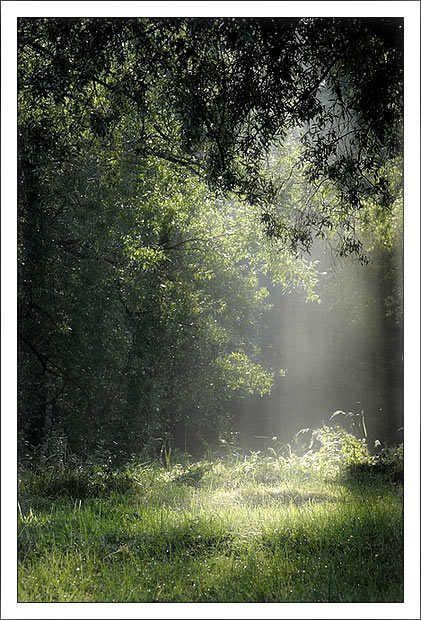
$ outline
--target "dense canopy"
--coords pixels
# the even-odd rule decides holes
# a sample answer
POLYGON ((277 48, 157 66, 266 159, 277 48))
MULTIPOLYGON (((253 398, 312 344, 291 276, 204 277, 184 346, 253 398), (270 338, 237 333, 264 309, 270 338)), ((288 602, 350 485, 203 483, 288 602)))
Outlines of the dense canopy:
POLYGON ((279 198, 277 179, 271 178, 264 163, 271 148, 284 139, 290 129, 295 129, 304 145, 302 158, 308 179, 320 183, 328 179, 337 183, 345 223, 352 227, 352 217, 366 195, 375 196, 387 208, 393 198, 383 169, 388 159, 401 155, 403 83, 403 19, 383 18, 318 18, 274 19, 266 18, 104 19, 21 19, 19 41, 21 92, 36 110, 37 122, 29 127, 31 145, 48 154, 49 147, 67 156, 69 147, 78 149, 73 136, 87 132, 104 140, 131 117, 133 158, 158 157, 194 170, 214 188, 226 193, 233 190, 260 207, 269 233, 307 244, 310 233, 332 225, 332 213, 314 214, 310 208, 300 213, 299 226, 285 220, 276 208, 279 198), (53 109, 64 126, 54 124, 53 109))

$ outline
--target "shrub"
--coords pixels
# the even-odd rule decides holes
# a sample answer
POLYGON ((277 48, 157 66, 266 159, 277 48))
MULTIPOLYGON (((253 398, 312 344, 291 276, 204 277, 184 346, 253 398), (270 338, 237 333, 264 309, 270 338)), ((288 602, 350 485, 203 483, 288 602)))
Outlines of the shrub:
POLYGON ((368 460, 361 462, 352 463, 347 469, 345 477, 350 481, 363 482, 370 478, 374 481, 381 476, 383 480, 385 479, 391 482, 402 482, 404 465, 403 460, 403 442, 397 446, 389 447, 384 447, 377 456, 372 457, 368 460))

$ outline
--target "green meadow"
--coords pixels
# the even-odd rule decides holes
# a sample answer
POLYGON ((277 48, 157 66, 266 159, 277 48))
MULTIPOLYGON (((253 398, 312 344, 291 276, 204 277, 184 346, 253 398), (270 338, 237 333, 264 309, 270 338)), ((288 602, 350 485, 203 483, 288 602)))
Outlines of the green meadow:
POLYGON ((326 450, 282 457, 253 453, 246 455, 233 453, 197 462, 131 464, 119 470, 100 465, 71 466, 65 463, 24 470, 20 473, 19 532, 19 602, 403 602, 403 487, 401 479, 402 450, 398 448, 381 457, 349 457, 349 446, 343 441, 339 451, 326 450))

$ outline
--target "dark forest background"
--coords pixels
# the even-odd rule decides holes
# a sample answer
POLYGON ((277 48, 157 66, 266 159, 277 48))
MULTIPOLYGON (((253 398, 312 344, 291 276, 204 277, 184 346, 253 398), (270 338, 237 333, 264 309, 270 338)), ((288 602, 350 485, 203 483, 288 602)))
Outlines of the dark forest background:
POLYGON ((18 439, 20 458, 47 459, 61 449, 83 457, 107 453, 116 463, 133 455, 156 454, 163 442, 195 456, 234 440, 245 449, 262 449, 272 442, 285 443, 302 428, 313 428, 341 409, 343 421, 365 435, 369 446, 402 442, 403 413, 402 170, 403 107, 403 20, 399 18, 123 18, 19 18, 18 23, 18 439))

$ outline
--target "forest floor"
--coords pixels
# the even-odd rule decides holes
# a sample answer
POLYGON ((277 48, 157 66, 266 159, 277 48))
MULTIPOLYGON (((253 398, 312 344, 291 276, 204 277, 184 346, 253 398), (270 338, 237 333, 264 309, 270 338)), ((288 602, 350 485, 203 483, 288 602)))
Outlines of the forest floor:
POLYGON ((23 473, 20 482, 18 564, 18 601, 26 602, 403 602, 403 484, 383 476, 363 473, 353 478, 329 474, 325 467, 310 465, 299 458, 285 460, 252 454, 248 457, 230 457, 184 465, 165 467, 154 464, 132 465, 123 470, 112 471, 102 466, 72 470, 65 466, 23 473))

